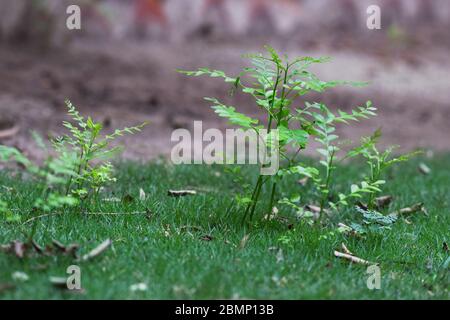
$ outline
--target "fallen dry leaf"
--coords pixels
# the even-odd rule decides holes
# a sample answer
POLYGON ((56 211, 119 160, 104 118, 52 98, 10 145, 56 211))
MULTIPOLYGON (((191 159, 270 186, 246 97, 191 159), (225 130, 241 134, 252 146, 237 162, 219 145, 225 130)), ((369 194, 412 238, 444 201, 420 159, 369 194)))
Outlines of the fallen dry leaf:
POLYGON ((360 208, 364 210, 368 210, 368 208, 367 204, 364 203, 360 201, 358 201, 354 204, 360 208))
POLYGON ((420 211, 422 212, 426 215, 428 215, 423 203, 418 203, 409 207, 403 208, 392 213, 392 214, 397 216, 406 215, 404 216, 409 215, 420 211))
POLYGON ((237 245, 226 239, 225 238, 224 242, 226 245, 230 245, 235 248, 237 247, 237 245))
POLYGON ((0 286, 0 294, 6 291, 15 289, 17 287, 13 284, 11 283, 1 283, 0 286))
POLYGON ((419 172, 425 175, 429 175, 431 173, 431 169, 424 163, 420 163, 418 167, 419 172))
POLYGON ((18 240, 13 241, 9 244, 3 245, 0 246, 1 250, 7 253, 12 253, 17 257, 21 259, 27 256, 34 252, 28 250, 32 248, 37 254, 50 256, 56 253, 62 253, 66 255, 71 255, 75 258, 77 258, 77 251, 80 245, 76 244, 71 244, 67 246, 64 245, 58 241, 53 239, 51 245, 46 245, 45 248, 40 245, 33 239, 30 242, 24 243, 18 240))
POLYGON ((276 256, 276 262, 279 263, 283 262, 284 261, 284 257, 283 250, 280 248, 277 253, 276 256))
POLYGON ((2 185, 1 187, 5 189, 7 192, 11 192, 15 191, 14 188, 8 186, 2 185))
POLYGON ((111 246, 112 242, 110 239, 108 239, 104 241, 99 245, 88 253, 86 254, 82 257, 82 261, 87 261, 92 259, 98 256, 111 246))
POLYGON ((432 258, 428 258, 426 264, 426 266, 425 266, 427 270, 431 271, 433 268, 433 260, 432 258))
POLYGON ((148 290, 148 287, 146 283, 138 283, 130 286, 130 291, 133 292, 143 292, 148 290))
POLYGON ((49 280, 53 287, 58 289, 63 290, 69 293, 84 294, 85 292, 85 290, 83 288, 79 289, 71 289, 73 290, 68 289, 67 282, 67 278, 63 277, 50 277, 49 280))
POLYGON ((191 191, 193 190, 197 193, 221 193, 223 192, 219 189, 213 187, 209 187, 203 186, 205 187, 197 186, 187 186, 186 189, 191 191))
POLYGON ((12 279, 16 281, 25 282, 29 280, 29 277, 25 272, 17 271, 12 274, 12 279))
POLYGON ((271 214, 266 214, 263 218, 263 220, 267 220, 270 221, 277 218, 278 214, 279 211, 277 207, 274 206, 272 209, 272 210, 271 214))
POLYGON ((70 244, 70 245, 66 247, 66 251, 65 254, 70 255, 72 255, 74 258, 78 258, 77 254, 78 248, 79 250, 79 245, 77 244, 70 244))
POLYGON ((55 250, 54 246, 52 245, 47 244, 45 247, 44 251, 45 255, 53 255, 55 250))
POLYGON ((195 195, 198 193, 194 190, 169 190, 168 192, 168 196, 177 197, 187 196, 191 195, 195 195))
POLYGON ((313 205, 306 205, 305 208, 306 209, 309 211, 313 212, 314 213, 320 213, 320 207, 313 205))
MULTIPOLYGON (((313 215, 313 219, 318 220, 320 216, 320 212, 321 210, 319 206, 308 204, 309 205, 305 205, 304 209, 312 213, 313 215)), ((327 215, 330 215, 330 210, 327 209, 323 209, 322 212, 327 215)))
POLYGON ((376 203, 376 207, 379 209, 381 209, 387 206, 392 202, 393 198, 392 196, 388 195, 385 196, 377 197, 375 201, 376 203))
POLYGON ((12 245, 10 244, 3 244, 1 245, 0 246, 0 251, 2 252, 6 252, 6 253, 11 251, 12 245))
POLYGON ((13 244, 13 249, 16 256, 21 259, 22 257, 23 259, 26 250, 26 246, 23 242, 19 241, 14 241, 13 244))
MULTIPOLYGON (((3 139, 10 138, 16 135, 19 131, 20 127, 17 125, 13 123, 7 123, 8 127, 0 130, 0 139, 3 139)), ((4 126, 6 121, 4 120, 2 120, 2 126, 4 126)))
POLYGON ((245 236, 241 239, 239 248, 241 249, 245 248, 246 245, 249 239, 249 234, 245 234, 247 235, 243 235, 245 236))
POLYGON ((141 201, 145 201, 146 197, 146 195, 143 189, 141 188, 140 187, 139 194, 139 200, 141 201))
POLYGON ((77 250, 79 249, 79 245, 77 244, 71 244, 67 246, 54 239, 52 241, 53 246, 60 252, 66 255, 71 255, 75 258, 77 258, 77 250))
POLYGON ((305 177, 303 178, 299 180, 298 179, 298 184, 300 184, 302 186, 306 186, 307 183, 309 179, 308 177, 305 177))
POLYGON ((346 225, 347 224, 342 223, 338 223, 338 227, 342 229, 342 232, 349 232, 353 230, 351 227, 346 225))
POLYGON ((42 254, 44 253, 44 249, 33 239, 31 242, 31 244, 35 250, 38 254, 42 254))
POLYGON ((58 241, 54 239, 52 241, 53 246, 57 249, 62 252, 65 252, 66 249, 64 245, 58 241))
POLYGON ((51 284, 55 287, 59 288, 60 289, 67 289, 67 278, 63 277, 50 277, 49 280, 51 284))
POLYGON ((212 241, 213 239, 213 237, 209 235, 204 235, 200 237, 200 240, 207 241, 212 241))
POLYGON ((165 224, 167 225, 163 226, 163 230, 165 238, 166 237, 170 237, 171 235, 171 226, 169 224, 165 224))

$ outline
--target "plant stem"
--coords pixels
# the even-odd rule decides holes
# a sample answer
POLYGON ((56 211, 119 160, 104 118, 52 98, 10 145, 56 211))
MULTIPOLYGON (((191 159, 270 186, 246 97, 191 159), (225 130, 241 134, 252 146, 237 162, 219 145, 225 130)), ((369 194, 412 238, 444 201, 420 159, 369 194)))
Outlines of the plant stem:
MULTIPOLYGON (((79 163, 77 171, 77 175, 79 176, 80 175, 83 159, 83 148, 81 147, 79 159, 79 163)), ((70 188, 72 184, 73 176, 74 175, 71 175, 67 184, 66 189, 66 197, 69 194, 70 188)))
MULTIPOLYGON (((88 147, 86 150, 85 155, 85 159, 83 159, 83 148, 82 150, 80 160, 80 165, 78 171, 78 176, 88 168, 89 158, 89 156, 92 150, 91 150, 93 145, 96 138, 96 134, 95 136, 94 133, 91 132, 91 138, 90 138, 88 147)), ((77 189, 79 189, 83 187, 84 183, 84 181, 80 180, 77 185, 77 189)))
MULTIPOLYGON (((285 89, 287 82, 289 67, 290 67, 288 62, 286 66, 284 73, 283 85, 282 87, 281 98, 280 109, 277 118, 277 122, 278 124, 281 120, 282 112, 284 106, 284 102, 286 97, 286 93, 285 89)), ((272 184, 272 188, 269 206, 268 214, 271 214, 273 207, 274 199, 276 191, 277 186, 277 182, 275 180, 272 184)), ((268 130, 270 133, 270 126, 268 130)))
MULTIPOLYGON (((252 216, 253 216, 256 205, 255 201, 256 202, 258 201, 260 189, 260 185, 262 184, 262 180, 263 176, 260 174, 258 177, 258 179, 253 191, 251 199, 251 201, 247 206, 246 210, 245 211, 243 221, 247 216, 249 212, 251 212, 250 216, 250 220, 252 216)), ((267 130, 270 134, 271 126, 273 119, 272 115, 270 113, 269 117, 267 130)))
MULTIPOLYGON (((320 205, 319 220, 322 218, 324 206, 325 206, 325 202, 329 195, 329 187, 331 179, 332 170, 334 155, 334 148, 330 155, 329 162, 328 160, 327 174, 326 181, 324 189, 325 190, 327 191, 322 197, 320 205)), ((328 150, 328 145, 327 148, 328 150)))
POLYGON ((256 194, 260 184, 262 183, 262 175, 259 175, 257 182, 255 185, 255 186, 252 193, 251 200, 248 204, 245 211, 243 218, 243 222, 244 222, 247 216, 254 201, 255 197, 256 194))
MULTIPOLYGON (((254 214, 256 207, 257 202, 259 198, 263 183, 263 177, 260 173, 252 194, 251 201, 247 206, 243 218, 244 222, 246 218, 249 213, 250 213, 249 219, 251 220, 254 214)), ((277 73, 271 100, 271 110, 274 107, 277 90, 280 80, 280 67, 277 63, 277 73)), ((268 123, 267 128, 268 134, 270 133, 273 119, 272 113, 269 113, 268 123)))
POLYGON ((67 196, 69 193, 72 182, 73 176, 71 175, 68 182, 66 186, 66 190, 65 195, 67 196))
MULTIPOLYGON (((377 169, 376 172, 372 172, 374 171, 372 167, 371 181, 371 185, 372 184, 379 180, 380 176, 380 172, 379 165, 377 165, 377 169)), ((369 210, 373 210, 374 208, 374 198, 376 194, 377 193, 373 192, 371 193, 370 193, 367 206, 369 210)))
POLYGON ((261 191, 263 183, 262 178, 262 177, 260 174, 261 182, 259 184, 257 189, 256 190, 255 198, 254 198, 251 209, 249 219, 252 220, 256 207, 261 191))

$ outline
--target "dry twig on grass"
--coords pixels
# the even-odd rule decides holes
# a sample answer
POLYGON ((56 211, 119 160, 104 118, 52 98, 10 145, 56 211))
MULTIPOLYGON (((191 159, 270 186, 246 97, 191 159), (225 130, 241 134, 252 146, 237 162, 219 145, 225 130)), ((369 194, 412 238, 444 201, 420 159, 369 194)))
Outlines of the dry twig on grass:
POLYGON ((168 192, 168 196, 177 197, 179 197, 191 195, 195 195, 198 193, 194 190, 169 190, 168 192))
POLYGON ((87 261, 92 259, 98 256, 111 246, 112 242, 110 239, 108 239, 104 241, 99 245, 81 258, 82 261, 87 261))
POLYGON ((367 265, 373 264, 372 263, 368 261, 357 257, 346 253, 342 253, 338 251, 334 251, 334 253, 335 257, 344 259, 348 260, 353 263, 367 265))
POLYGON ((427 212, 425 208, 423 203, 419 203, 412 205, 412 206, 400 209, 392 213, 392 215, 401 216, 406 216, 420 211, 427 215, 427 212))
POLYGON ((353 253, 348 249, 344 243, 341 244, 342 248, 342 251, 343 249, 344 253, 351 255, 353 255, 353 253))

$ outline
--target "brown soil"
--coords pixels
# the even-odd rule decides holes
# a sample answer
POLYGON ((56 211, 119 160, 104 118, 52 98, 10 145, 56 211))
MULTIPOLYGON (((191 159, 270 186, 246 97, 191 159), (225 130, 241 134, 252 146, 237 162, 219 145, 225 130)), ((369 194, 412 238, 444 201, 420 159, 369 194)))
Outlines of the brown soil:
MULTIPOLYGON (((103 122, 108 130, 149 120, 151 124, 138 136, 125 138, 121 141, 127 145, 124 157, 145 160, 170 153, 171 147, 170 137, 173 129, 182 127, 191 128, 194 120, 204 120, 204 127, 226 128, 226 123, 217 117, 203 100, 202 96, 216 96, 255 116, 259 116, 258 111, 247 97, 239 94, 234 97, 227 97, 228 87, 219 80, 203 79, 189 79, 177 73, 176 68, 191 69, 204 66, 227 70, 229 74, 236 74, 246 61, 240 58, 242 53, 260 51, 262 47, 256 41, 252 44, 235 42, 202 42, 194 40, 188 44, 140 44, 131 42, 121 43, 77 43, 67 50, 42 52, 27 48, 0 47, 0 123, 12 118, 19 132, 11 136, 0 137, 1 143, 15 146, 32 156, 39 157, 39 153, 31 141, 30 130, 52 135, 62 132, 60 124, 65 117, 64 99, 69 98, 83 113, 103 122)), ((283 49, 291 55, 331 55, 335 58, 331 64, 318 67, 316 71, 325 79, 370 80, 372 85, 363 89, 342 88, 331 91, 324 96, 309 96, 308 99, 325 101, 331 106, 347 110, 370 99, 379 107, 379 117, 353 126, 340 128, 341 136, 355 141, 379 127, 383 128, 385 144, 399 144, 404 149, 429 148, 441 151, 450 149, 449 129, 450 125, 450 78, 448 74, 450 63, 448 49, 432 49, 419 47, 405 56, 400 52, 379 50, 380 54, 357 53, 347 49, 333 50, 317 47, 307 50, 302 50, 294 46, 280 44, 279 48, 283 49)))

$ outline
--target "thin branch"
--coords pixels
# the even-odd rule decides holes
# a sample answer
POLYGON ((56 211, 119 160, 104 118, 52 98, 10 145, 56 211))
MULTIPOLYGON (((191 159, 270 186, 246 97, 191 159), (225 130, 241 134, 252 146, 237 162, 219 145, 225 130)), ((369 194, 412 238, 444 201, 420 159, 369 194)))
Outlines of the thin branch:
POLYGON ((345 259, 350 261, 353 263, 367 265, 374 264, 368 261, 357 257, 346 253, 342 253, 338 251, 334 251, 334 253, 335 257, 345 259))

